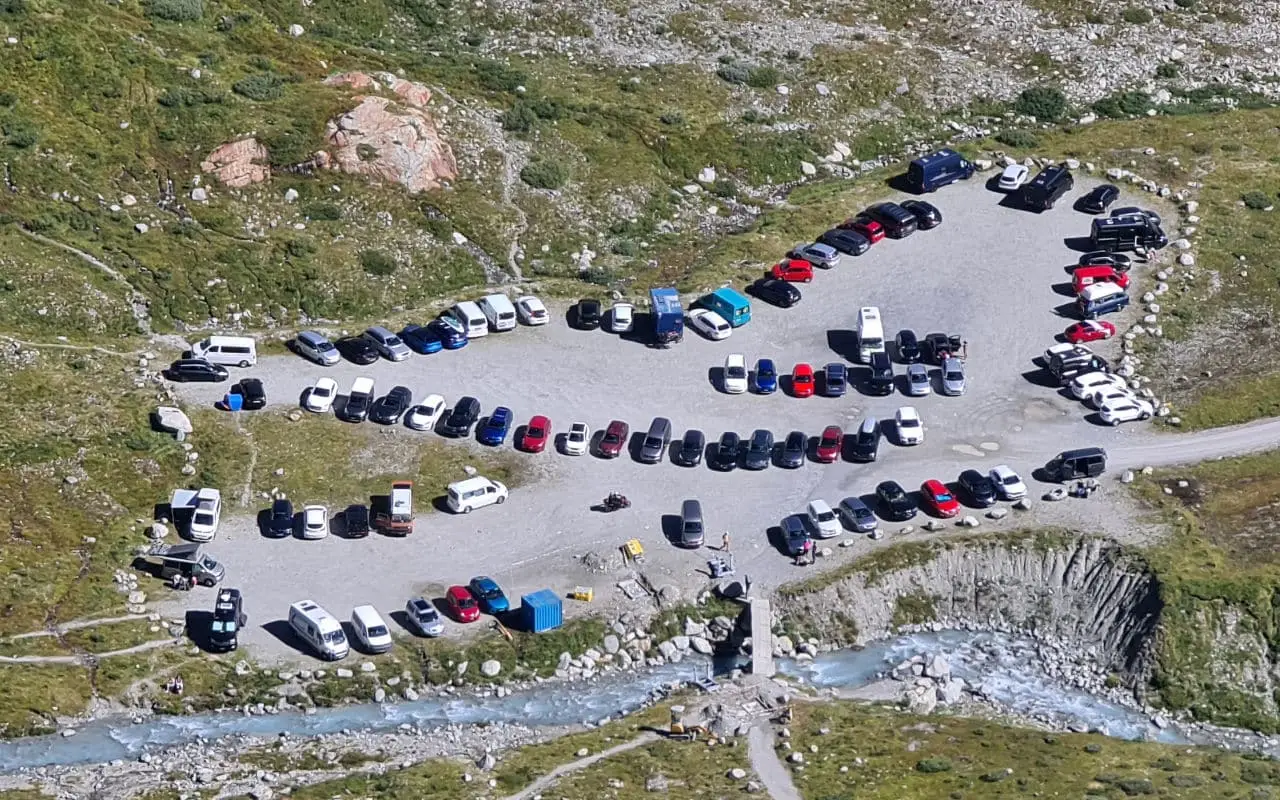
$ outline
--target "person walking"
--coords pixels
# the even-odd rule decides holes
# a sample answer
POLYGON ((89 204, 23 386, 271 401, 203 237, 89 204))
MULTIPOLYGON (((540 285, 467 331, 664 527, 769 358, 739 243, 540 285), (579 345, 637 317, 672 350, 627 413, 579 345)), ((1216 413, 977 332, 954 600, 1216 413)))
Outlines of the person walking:
POLYGON ((727 531, 723 533, 722 538, 721 551, 727 554, 730 550, 730 535, 727 531))

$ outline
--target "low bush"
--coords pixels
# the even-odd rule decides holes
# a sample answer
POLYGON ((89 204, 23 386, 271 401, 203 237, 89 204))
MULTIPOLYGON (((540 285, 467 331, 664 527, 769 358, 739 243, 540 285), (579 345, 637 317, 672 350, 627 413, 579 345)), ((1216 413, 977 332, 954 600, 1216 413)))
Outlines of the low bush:
POLYGON ((1274 205, 1272 199, 1265 193, 1258 191, 1252 191, 1242 195, 1242 201, 1247 208, 1254 210, 1263 210, 1274 205))
POLYGON ((562 188, 569 180, 569 170, 564 164, 551 160, 539 160, 530 162, 520 171, 520 177, 523 182, 534 188, 552 190, 562 188))
POLYGON ((383 277, 393 274, 397 267, 395 259, 388 254, 380 250, 368 249, 360 252, 359 257, 360 262, 365 272, 371 275, 383 277))
POLYGON ((246 77, 234 83, 232 88, 235 93, 255 101, 267 101, 277 99, 283 95, 283 81, 279 76, 271 74, 254 74, 246 77))
POLYGON ((1145 92, 1134 90, 1114 94, 1096 101, 1092 106, 1093 110, 1100 116, 1115 118, 1130 116, 1136 116, 1144 114, 1152 105, 1150 96, 1145 92))
POLYGON ((39 137, 39 132, 35 125, 25 120, 9 120, 2 125, 6 144, 15 148, 24 149, 35 145, 39 137))
POLYGON ((1039 146, 1039 138, 1031 131, 1014 129, 1016 130, 1012 130, 1002 131, 994 137, 997 141, 1010 147, 1018 149, 1031 149, 1039 146))
POLYGON ((1171 79, 1177 77, 1180 72, 1180 66, 1175 62, 1166 62, 1157 67, 1155 74, 1158 78, 1167 79, 1171 79))
POLYGON ((737 85, 745 85, 750 77, 751 73, 750 68, 744 65, 735 63, 730 63, 719 67, 716 72, 717 76, 729 83, 737 85))
POLYGON ((312 220, 317 221, 333 221, 340 220, 342 216, 341 210, 337 205, 326 202, 312 202, 304 204, 301 208, 303 215, 312 220))
POLYGON ((477 81, 481 87, 492 91, 515 92, 517 87, 527 84, 528 75, 520 70, 512 68, 495 61, 483 61, 475 64, 475 72, 477 81))
POLYGON ((746 80, 746 84, 752 87, 761 89, 775 87, 781 80, 781 73, 776 68, 769 66, 758 66, 750 69, 746 80))
POLYGON ((1062 118, 1065 114, 1068 106, 1066 96, 1059 88, 1047 86, 1038 86, 1025 89, 1018 96, 1014 104, 1014 109, 1017 113, 1034 117, 1038 120, 1055 121, 1062 118))
POLYGON ((510 109, 503 114, 502 120, 503 128, 509 132, 526 133, 532 130, 538 121, 538 117, 530 105, 523 100, 517 100, 510 109))
POLYGON ((0 15, 9 16, 20 16, 25 14, 28 9, 26 0, 0 0, 0 15))
POLYGON ((1132 24, 1145 24, 1151 22, 1154 18, 1153 12, 1149 9, 1141 7, 1131 7, 1126 9, 1121 13, 1121 18, 1126 22, 1132 24))
POLYGON ((925 773, 938 773, 950 771, 953 765, 949 759, 942 757, 932 757, 921 760, 917 762, 915 768, 918 772, 925 773))
POLYGON ((149 17, 174 22, 183 22, 199 20, 203 14, 203 0, 148 0, 145 4, 145 14, 149 17))

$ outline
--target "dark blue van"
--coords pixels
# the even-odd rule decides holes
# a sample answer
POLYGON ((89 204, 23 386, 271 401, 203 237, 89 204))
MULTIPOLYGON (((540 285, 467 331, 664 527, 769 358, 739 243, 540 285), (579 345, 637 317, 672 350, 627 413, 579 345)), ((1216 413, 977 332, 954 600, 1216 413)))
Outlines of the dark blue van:
POLYGON ((910 162, 906 175, 907 182, 915 192, 928 193, 960 180, 967 180, 975 173, 975 167, 959 153, 950 149, 942 149, 932 154, 920 157, 910 162))

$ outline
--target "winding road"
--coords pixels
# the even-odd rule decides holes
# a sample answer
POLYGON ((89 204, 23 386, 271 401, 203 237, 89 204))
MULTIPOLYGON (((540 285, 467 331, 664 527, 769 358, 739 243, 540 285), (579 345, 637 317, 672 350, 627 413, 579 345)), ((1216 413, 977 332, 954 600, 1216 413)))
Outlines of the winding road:
POLYGON ((1234 426, 1212 429, 1194 433, 1172 434, 1144 437, 1145 441, 1108 448, 1109 469, 1139 468, 1143 466, 1174 466, 1264 451, 1280 447, 1280 416, 1234 426))

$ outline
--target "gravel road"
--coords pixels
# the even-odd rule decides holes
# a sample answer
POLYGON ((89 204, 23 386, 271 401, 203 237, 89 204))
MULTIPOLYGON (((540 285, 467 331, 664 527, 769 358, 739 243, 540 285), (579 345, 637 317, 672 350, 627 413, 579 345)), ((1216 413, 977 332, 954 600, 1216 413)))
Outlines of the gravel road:
MULTIPOLYGON (((792 429, 814 436, 831 423, 852 431, 866 414, 889 420, 899 405, 916 405, 926 425, 926 442, 910 449, 887 442, 874 465, 806 463, 801 469, 719 473, 707 469, 546 453, 521 457, 539 460, 545 478, 515 491, 507 503, 462 516, 437 513, 423 517, 409 539, 270 541, 258 535, 251 508, 225 520, 211 551, 228 565, 228 583, 243 589, 255 623, 243 638, 261 658, 296 657, 291 635, 276 636, 289 603, 310 597, 344 619, 361 602, 392 612, 418 591, 434 594, 477 573, 495 576, 512 595, 547 586, 563 592, 578 584, 595 586, 599 603, 622 603, 612 586, 627 573, 592 574, 577 560, 590 550, 608 557, 628 538, 639 537, 648 553, 643 569, 654 585, 675 584, 689 597, 703 584, 706 555, 672 548, 663 535, 684 498, 701 499, 712 545, 730 530, 738 568, 760 586, 773 586, 805 574, 775 548, 769 529, 816 497, 835 505, 844 496, 869 494, 881 480, 894 479, 910 490, 929 477, 952 481, 963 468, 1009 463, 1029 481, 1033 469, 1064 448, 1103 444, 1125 465, 1195 459, 1196 452, 1220 453, 1218 438, 1158 437, 1143 423, 1111 429, 1086 421, 1081 405, 1040 382, 1034 360, 1071 321, 1054 311, 1071 299, 1061 293, 1065 266, 1076 259, 1064 240, 1087 233, 1089 217, 1072 210, 1069 202, 1039 215, 1000 205, 1001 198, 975 179, 930 197, 945 215, 944 226, 897 241, 887 240, 800 288, 806 299, 788 311, 753 302, 753 320, 724 342, 707 341, 691 330, 680 345, 661 351, 600 331, 572 331, 559 307, 550 325, 488 336, 459 351, 361 367, 345 363, 326 369, 292 356, 269 356, 242 374, 263 377, 271 402, 291 406, 319 376, 334 377, 343 392, 359 374, 375 378, 380 394, 396 384, 408 385, 417 397, 439 392, 450 402, 467 393, 478 398, 486 412, 499 404, 512 407, 519 424, 546 413, 559 433, 580 419, 599 432, 613 417, 629 421, 634 437, 656 414, 671 418, 677 436, 693 426, 714 442, 724 430, 771 429, 779 441, 792 429), (900 328, 961 334, 968 342, 968 393, 962 397, 871 397, 854 390, 841 399, 722 394, 715 383, 726 354, 773 358, 781 371, 795 364, 845 360, 859 306, 879 305, 890 337, 900 328), (633 508, 607 516, 588 509, 613 489, 631 497, 633 508)), ((1096 500, 1046 504, 997 524, 1004 529, 1030 523, 1074 525, 1131 539, 1138 534, 1125 505, 1096 500)), ((189 403, 212 404, 227 386, 192 383, 179 389, 189 403)), ((886 539, 836 549, 834 560, 850 559, 893 540, 899 525, 885 524, 886 539)), ((207 608, 209 593, 201 591, 182 599, 194 608, 207 608)), ((1137 267, 1136 292, 1143 292, 1151 267, 1137 267)), ((1116 342, 1095 348, 1112 358, 1116 342)), ((1247 429, 1238 434, 1240 445, 1254 441, 1247 429)), ((434 436, 401 429, 399 436, 434 436)))

